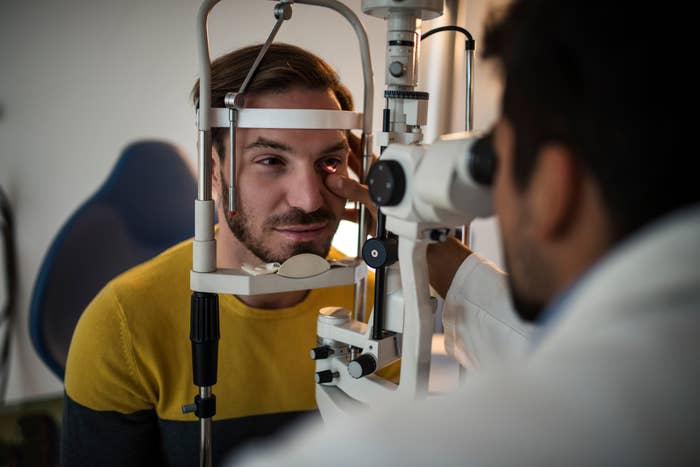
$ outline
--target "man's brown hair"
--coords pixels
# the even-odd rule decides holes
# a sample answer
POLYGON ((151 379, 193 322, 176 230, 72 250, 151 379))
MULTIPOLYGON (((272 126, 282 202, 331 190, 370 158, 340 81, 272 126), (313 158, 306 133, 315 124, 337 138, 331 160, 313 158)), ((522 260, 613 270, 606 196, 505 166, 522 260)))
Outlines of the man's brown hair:
MULTIPOLYGON (((299 47, 283 43, 273 43, 266 52, 253 77, 245 90, 245 94, 280 93, 296 87, 313 90, 331 90, 334 94, 343 110, 353 110, 353 103, 351 93, 341 82, 335 70, 321 58, 299 47)), ((227 93, 238 91, 262 48, 261 44, 232 51, 211 62, 211 108, 225 107, 224 98, 227 93)), ((212 143, 222 161, 225 157, 224 138, 229 129, 212 128, 212 143)), ((197 80, 191 92, 193 102, 196 108, 199 103, 199 80, 197 80)))

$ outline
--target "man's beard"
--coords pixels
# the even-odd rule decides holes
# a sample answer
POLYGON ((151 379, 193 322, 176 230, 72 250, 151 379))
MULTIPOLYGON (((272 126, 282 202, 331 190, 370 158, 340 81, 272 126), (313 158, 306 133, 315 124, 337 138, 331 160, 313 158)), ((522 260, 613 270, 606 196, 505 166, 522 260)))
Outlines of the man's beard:
MULTIPOLYGON (((282 263, 292 256, 303 253, 312 253, 325 258, 330 250, 332 235, 321 244, 312 241, 306 242, 300 242, 293 244, 290 250, 285 253, 275 253, 265 244, 265 238, 259 238, 252 234, 250 227, 250 221, 241 199, 238 199, 238 210, 234 213, 230 213, 228 207, 228 186, 224 183, 221 193, 224 209, 224 213, 227 223, 235 237, 250 251, 263 262, 268 263, 276 262, 282 263)), ((276 226, 299 225, 307 225, 327 221, 331 224, 338 224, 338 218, 332 211, 322 208, 310 213, 305 212, 298 208, 291 208, 287 212, 269 217, 263 222, 262 231, 276 226)))
POLYGON ((508 272, 507 279, 507 283, 514 308, 517 315, 526 322, 535 322, 545 308, 545 304, 536 300, 531 299, 525 296, 525 294, 521 293, 515 283, 513 272, 515 272, 511 269, 512 261, 510 261, 508 253, 504 244, 503 246, 504 260, 506 268, 508 272))

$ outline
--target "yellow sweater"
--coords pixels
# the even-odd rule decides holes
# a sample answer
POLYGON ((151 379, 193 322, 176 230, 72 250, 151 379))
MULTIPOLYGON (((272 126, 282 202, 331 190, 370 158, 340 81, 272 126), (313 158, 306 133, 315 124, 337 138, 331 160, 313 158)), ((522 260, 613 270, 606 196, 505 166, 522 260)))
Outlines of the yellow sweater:
MULTIPOLYGON (((64 466, 73 465, 196 465, 198 453, 198 419, 192 413, 182 414, 181 405, 192 403, 198 388, 192 383, 192 360, 189 336, 190 302, 189 274, 191 269, 192 241, 185 241, 153 259, 124 273, 106 285, 81 316, 71 343, 65 377, 66 407, 62 447, 64 466)), ((250 307, 231 295, 220 295, 220 333, 217 384, 212 388, 216 398, 216 414, 214 418, 214 445, 217 458, 249 438, 268 435, 302 414, 315 410, 314 362, 309 358, 309 350, 316 345, 316 322, 319 309, 326 306, 340 306, 352 309, 354 288, 350 286, 311 290, 302 302, 292 307, 269 310, 250 307)), ((342 257, 336 250, 329 257, 342 257)))

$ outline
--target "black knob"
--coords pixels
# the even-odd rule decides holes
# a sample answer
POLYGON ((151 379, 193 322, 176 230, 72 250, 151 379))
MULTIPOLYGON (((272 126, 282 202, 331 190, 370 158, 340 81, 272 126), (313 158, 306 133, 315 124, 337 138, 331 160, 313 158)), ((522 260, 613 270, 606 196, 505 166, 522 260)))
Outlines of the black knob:
POLYGON ((361 354, 359 357, 352 361, 348 365, 348 372, 353 378, 358 379, 372 373, 376 370, 376 361, 373 355, 369 354, 361 354))
POLYGON ((405 175, 400 163, 394 160, 379 161, 375 162, 371 167, 367 177, 367 181, 371 198, 379 206, 391 206, 399 204, 404 197, 405 189, 405 175))
POLYGON ((371 267, 376 269, 381 267, 388 266, 397 261, 398 257, 398 239, 396 238, 381 239, 371 238, 364 243, 362 250, 362 256, 365 262, 371 267))
POLYGON ((317 372, 315 376, 315 380, 317 384, 329 383, 332 382, 335 374, 330 370, 323 370, 318 372, 317 372))
POLYGON ((328 357, 335 352, 333 349, 327 346, 320 346, 315 348, 311 349, 310 353, 311 359, 316 360, 329 358, 328 357))

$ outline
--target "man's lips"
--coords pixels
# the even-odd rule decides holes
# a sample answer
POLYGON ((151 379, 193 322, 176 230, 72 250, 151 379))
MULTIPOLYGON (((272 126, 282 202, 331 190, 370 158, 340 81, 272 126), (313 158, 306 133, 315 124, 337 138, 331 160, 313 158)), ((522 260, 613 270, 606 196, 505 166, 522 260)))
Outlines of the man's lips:
POLYGON ((297 241, 306 241, 315 239, 323 235, 328 224, 326 221, 321 223, 298 225, 282 226, 273 228, 273 230, 290 239, 297 241))

